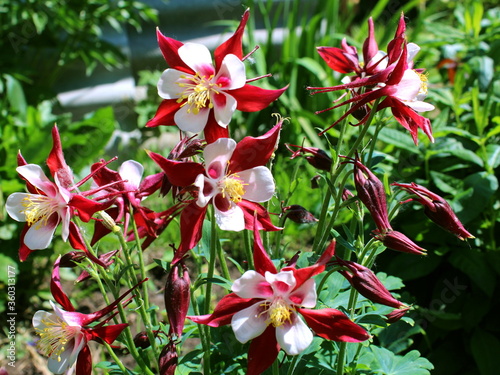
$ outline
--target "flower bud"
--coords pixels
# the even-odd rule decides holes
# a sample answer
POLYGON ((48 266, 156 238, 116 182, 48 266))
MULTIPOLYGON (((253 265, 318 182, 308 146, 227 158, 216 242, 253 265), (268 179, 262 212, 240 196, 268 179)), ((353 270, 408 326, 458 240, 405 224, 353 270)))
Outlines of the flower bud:
POLYGON ((467 231, 456 215, 447 201, 438 195, 419 185, 412 182, 413 183, 407 184, 393 183, 392 185, 397 186, 410 193, 414 193, 416 197, 413 197, 403 202, 416 201, 424 205, 424 212, 431 220, 444 229, 457 236, 460 240, 464 240, 468 238, 475 238, 472 234, 467 231))
POLYGON ((283 212, 287 219, 289 219, 296 223, 303 224, 308 224, 313 223, 319 221, 312 214, 303 207, 299 205, 292 205, 283 208, 283 212))
POLYGON ((311 183, 311 189, 317 189, 321 186, 319 186, 319 181, 321 178, 321 176, 319 175, 317 175, 310 179, 311 183))
POLYGON ((303 147, 295 145, 287 144, 285 145, 292 153, 291 160, 298 156, 298 155, 308 153, 313 155, 306 156, 305 158, 309 163, 311 165, 317 169, 326 171, 330 171, 333 162, 331 158, 324 150, 314 147, 303 147), (298 149, 297 151, 293 151, 290 147, 297 147, 298 149))
POLYGON ((138 348, 146 349, 147 348, 151 345, 147 334, 146 331, 142 331, 138 333, 137 333, 134 338, 133 341, 135 346, 138 348))
POLYGON ((179 338, 182 334, 185 319, 188 311, 190 300, 190 281, 188 272, 186 267, 181 260, 173 265, 168 276, 164 293, 165 305, 167 314, 170 324, 170 332, 174 334, 179 338), (180 274, 182 271, 182 277, 180 274))
POLYGON ((394 310, 390 313, 386 315, 385 316, 387 320, 388 323, 394 323, 398 321, 403 317, 405 316, 408 311, 409 311, 410 307, 404 307, 402 308, 398 308, 394 310))
POLYGON ((74 250, 69 252, 65 254, 61 257, 59 266, 65 268, 71 268, 76 267, 76 263, 80 263, 86 258, 86 254, 82 251, 78 251, 74 250))
POLYGON ((174 375, 177 366, 178 360, 178 356, 176 348, 174 341, 170 341, 167 345, 166 344, 160 354, 159 361, 159 375, 174 375))
POLYGON ((359 157, 351 161, 354 165, 354 180, 357 193, 359 198, 369 211, 376 225, 380 232, 384 232, 391 229, 388 217, 385 191, 383 184, 369 169, 360 162, 359 157))
POLYGON ((393 297, 392 295, 372 271, 368 268, 352 261, 346 261, 337 257, 335 263, 346 268, 339 271, 359 293, 373 302, 396 308, 404 307, 404 304, 393 297))
POLYGON ((422 255, 426 255, 426 250, 422 248, 416 244, 405 235, 399 231, 390 230, 385 233, 379 233, 374 237, 381 241, 387 248, 397 251, 413 254, 422 255))

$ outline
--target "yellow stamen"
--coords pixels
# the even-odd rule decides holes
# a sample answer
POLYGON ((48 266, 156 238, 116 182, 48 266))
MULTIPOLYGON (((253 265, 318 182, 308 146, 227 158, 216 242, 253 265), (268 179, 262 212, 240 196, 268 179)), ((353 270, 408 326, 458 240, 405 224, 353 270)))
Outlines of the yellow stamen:
POLYGON ((181 106, 188 105, 187 113, 199 114, 200 109, 208 107, 209 108, 213 108, 213 104, 210 99, 211 92, 218 94, 221 91, 217 90, 222 86, 212 82, 214 76, 212 75, 208 77, 199 75, 197 72, 194 76, 182 75, 180 78, 191 81, 192 82, 177 82, 177 86, 184 88, 177 100, 178 104, 186 100, 181 106))
POLYGON ((244 184, 237 174, 233 174, 226 177, 219 182, 222 192, 224 199, 227 195, 232 202, 238 203, 242 200, 242 196, 246 193, 245 192, 244 186, 249 184, 244 184))
POLYGON ((40 352, 46 356, 57 359, 57 361, 61 362, 61 355, 65 350, 67 345, 76 335, 80 331, 80 327, 76 326, 70 326, 59 317, 57 315, 51 314, 50 316, 40 322, 44 325, 44 328, 35 328, 36 333, 41 337, 36 344, 40 352))
POLYGON ((292 323, 292 319, 291 321, 293 311, 291 307, 281 298, 276 298, 272 303, 266 302, 261 305, 266 308, 262 313, 267 313, 269 317, 268 321, 266 322, 268 325, 271 324, 275 327, 279 327, 286 323, 292 323))
POLYGON ((427 95, 428 91, 427 82, 428 84, 428 79, 427 74, 423 74, 418 72, 416 72, 419 77, 421 81, 421 86, 419 92, 419 94, 422 94, 427 95))
POLYGON ((25 214, 27 224, 31 226, 37 222, 39 227, 47 224, 49 218, 53 213, 57 212, 58 202, 53 198, 47 196, 41 195, 31 195, 31 194, 23 199, 22 206, 26 208, 21 212, 25 214))

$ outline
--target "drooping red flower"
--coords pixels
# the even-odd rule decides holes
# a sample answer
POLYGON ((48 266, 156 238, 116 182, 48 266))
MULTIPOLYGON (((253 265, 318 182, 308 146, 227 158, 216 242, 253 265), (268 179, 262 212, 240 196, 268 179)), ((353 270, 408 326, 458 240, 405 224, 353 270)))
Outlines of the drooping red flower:
POLYGON ((158 84, 158 93, 164 99, 160 105, 156 114, 146 125, 150 127, 161 125, 177 125, 181 130, 198 133, 204 130, 205 138, 209 144, 217 139, 230 137, 227 127, 236 109, 246 112, 260 111, 265 108, 285 91, 287 87, 277 90, 265 90, 247 83, 256 79, 248 80, 246 77, 242 47, 243 32, 249 17, 249 10, 246 10, 236 31, 228 40, 214 50, 214 64, 209 50, 204 45, 193 43, 183 43, 165 36, 161 32, 157 32, 159 45, 163 55, 170 68, 164 71, 158 84))

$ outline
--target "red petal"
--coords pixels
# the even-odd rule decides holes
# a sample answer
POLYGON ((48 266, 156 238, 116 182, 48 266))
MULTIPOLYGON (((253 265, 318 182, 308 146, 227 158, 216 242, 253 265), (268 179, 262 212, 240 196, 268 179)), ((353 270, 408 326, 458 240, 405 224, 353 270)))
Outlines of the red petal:
POLYGON ((24 240, 26 233, 30 227, 29 225, 25 224, 23 227, 20 237, 20 241, 19 256, 21 262, 25 261, 31 253, 35 251, 36 250, 32 250, 29 248, 24 244, 24 240))
POLYGON ((367 38, 364 42, 363 47, 363 55, 365 63, 366 64, 368 64, 373 57, 377 54, 378 50, 378 45, 375 39, 374 34, 374 26, 373 19, 370 17, 368 20, 369 33, 367 38))
POLYGON ((111 201, 100 203, 77 194, 73 194, 68 204, 70 206, 78 210, 78 215, 84 222, 88 222, 96 212, 100 211, 105 210, 111 206, 113 202, 111 201))
POLYGON ((237 144, 229 162, 228 170, 232 173, 236 173, 245 170, 258 166, 263 166, 267 163, 276 149, 281 127, 281 123, 279 123, 263 135, 258 137, 252 137, 248 136, 244 138, 237 144))
POLYGON ((92 363, 91 352, 88 346, 84 345, 79 354, 77 359, 75 369, 76 367, 76 375, 91 375, 92 369, 92 363))
POLYGON ((67 188, 73 185, 73 176, 71 171, 69 167, 66 163, 64 157, 58 129, 55 124, 52 130, 53 147, 46 161, 49 168, 52 176, 56 175, 61 183, 61 185, 67 188))
POLYGON ((178 49, 184 44, 181 42, 165 36, 157 29, 157 38, 159 46, 164 58, 169 66, 171 68, 179 70, 190 73, 194 73, 181 59, 178 53, 178 49))
POLYGON ((106 265, 99 259, 90 253, 80 232, 78 228, 74 222, 70 222, 69 229, 69 236, 68 238, 71 246, 76 250, 80 250, 84 251, 87 257, 93 262, 101 266, 106 268, 106 265))
POLYGON ((256 224, 256 216, 254 219, 254 246, 253 255, 255 270, 262 275, 265 275, 265 272, 268 271, 276 275, 278 272, 275 266, 267 252, 264 247, 261 239, 259 231, 256 224))
POLYGON ((326 62, 329 67, 334 71, 346 74, 355 71, 355 67, 353 66, 351 60, 344 55, 344 50, 336 47, 317 47, 317 51, 322 59, 326 62))
POLYGON ((266 209, 258 203, 243 200, 238 203, 238 206, 242 208, 244 214, 245 222, 245 228, 249 230, 254 230, 255 227, 257 230, 274 231, 282 230, 282 228, 274 226, 266 209), (256 214, 257 220, 253 219, 256 214))
POLYGON ((241 88, 227 91, 237 100, 237 109, 244 112, 254 112, 259 111, 269 106, 269 104, 279 98, 284 91, 289 87, 287 86, 281 89, 273 90, 264 89, 247 84, 246 84, 241 88))
POLYGON ((239 25, 234 34, 227 40, 214 50, 214 55, 216 70, 220 70, 219 69, 225 56, 229 54, 232 54, 236 56, 241 60, 243 58, 242 45, 242 40, 244 29, 248 20, 250 13, 248 8, 244 13, 241 20, 239 25))
POLYGON ((227 127, 225 128, 219 125, 215 119, 213 111, 210 111, 209 117, 206 125, 204 129, 204 133, 205 139, 208 144, 215 142, 218 138, 229 138, 229 131, 227 127))
POLYGON ((59 256, 54 264, 51 280, 50 286, 51 292, 53 296, 57 303, 61 305, 65 311, 72 312, 76 311, 73 305, 66 294, 63 292, 62 287, 60 281, 60 275, 59 271, 61 256, 59 256))
POLYGON ((181 236, 181 243, 178 249, 175 253, 172 263, 179 261, 184 256, 186 252, 193 248, 201 240, 203 222, 206 214, 207 206, 203 207, 199 207, 195 200, 193 202, 184 208, 181 214, 180 220, 181 236))
POLYGON ((121 323, 121 324, 102 326, 91 329, 91 332, 94 337, 97 337, 109 344, 113 343, 120 333, 129 325, 125 323, 121 323))
POLYGON ((248 357, 248 364, 247 375, 259 375, 272 365, 276 359, 280 350, 279 344, 277 343, 276 336, 276 328, 271 325, 266 328, 266 329, 261 335, 252 340, 249 350, 248 357))
POLYGON ((146 127, 155 127, 161 125, 167 125, 171 126, 176 125, 174 120, 174 116, 180 107, 182 103, 177 103, 177 99, 164 99, 160 104, 154 117, 146 123, 146 127))
POLYGON ((192 185, 199 174, 205 174, 205 169, 200 163, 190 162, 181 162, 168 159, 159 154, 152 152, 147 152, 151 159, 156 162, 165 173, 168 179, 173 185, 181 187, 192 185))
POLYGON ((217 305, 213 313, 209 315, 195 316, 188 316, 187 318, 196 323, 207 325, 213 327, 217 327, 230 324, 234 314, 258 302, 260 299, 244 299, 238 296, 234 293, 230 293, 222 298, 217 305))
POLYGON ((367 331, 352 321, 343 313, 338 310, 331 308, 327 308, 318 310, 314 310, 298 308, 297 311, 302 314, 307 323, 313 330, 319 336, 329 340, 347 342, 359 342, 367 340, 371 337, 367 331))

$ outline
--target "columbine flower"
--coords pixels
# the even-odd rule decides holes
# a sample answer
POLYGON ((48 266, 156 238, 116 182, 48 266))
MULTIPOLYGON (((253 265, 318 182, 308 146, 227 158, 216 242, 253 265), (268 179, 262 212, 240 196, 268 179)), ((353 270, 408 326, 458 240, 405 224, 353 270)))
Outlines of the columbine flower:
POLYGON ((21 235, 20 260, 24 261, 33 250, 45 249, 49 246, 56 228, 61 224, 63 241, 67 240, 70 233, 70 218, 76 214, 84 221, 89 221, 95 212, 109 207, 110 203, 100 203, 84 197, 82 193, 74 193, 73 190, 79 185, 74 183, 72 173, 64 160, 58 131, 55 125, 52 131, 53 147, 47 161, 54 183, 47 177, 40 166, 33 164, 27 164, 22 156, 18 154, 18 162, 20 166, 16 169, 21 178, 26 181, 28 193, 14 193, 9 196, 6 202, 6 209, 8 213, 14 220, 27 223, 21 235))
POLYGON ((218 225, 222 230, 240 231, 246 228, 253 229, 253 219, 255 211, 259 218, 257 222, 259 229, 272 230, 279 230, 271 223, 268 213, 258 202, 267 202, 274 194, 275 186, 271 172, 265 165, 273 154, 278 138, 281 127, 280 122, 264 135, 256 138, 246 137, 238 143, 229 138, 221 138, 206 146, 203 152, 205 164, 169 160, 158 154, 150 152, 150 157, 162 168, 170 182, 174 185, 192 191, 196 197, 181 213, 181 244, 174 259, 179 260, 186 252, 197 244, 201 237, 201 230, 208 204, 213 204, 215 212, 215 218, 218 225))
POLYGON ((92 370, 91 352, 87 345, 90 340, 103 341, 110 345, 127 326, 127 324, 104 325, 116 314, 114 312, 103 321, 93 326, 93 323, 111 313, 133 289, 140 285, 143 281, 126 292, 115 301, 97 312, 86 314, 77 312, 67 296, 62 290, 59 275, 60 256, 54 266, 51 283, 51 289, 54 299, 64 308, 60 308, 50 300, 54 312, 49 312, 41 310, 36 312, 33 318, 33 323, 36 333, 41 337, 37 342, 37 349, 44 355, 49 357, 48 364, 49 370, 57 374, 62 374, 76 362, 79 374, 86 375, 91 374, 92 370))
POLYGON ((256 79, 247 80, 246 75, 242 50, 242 37, 249 15, 248 9, 244 14, 239 26, 231 38, 217 48, 214 53, 215 62, 213 65, 211 54, 205 46, 194 43, 182 43, 157 32, 159 45, 165 59, 170 66, 162 75, 158 84, 158 94, 164 99, 153 119, 148 122, 146 126, 171 125, 177 125, 181 130, 198 133, 205 130, 205 138, 209 144, 219 138, 229 136, 227 127, 236 109, 247 112, 252 112, 262 110, 281 95, 286 88, 278 90, 265 90, 246 83, 256 79))
POLYGON ((368 119, 371 112, 367 107, 375 100, 382 99, 378 106, 377 111, 389 107, 397 121, 410 132, 415 144, 418 144, 418 129, 422 130, 433 143, 432 130, 429 120, 419 115, 418 112, 432 111, 435 107, 423 101, 427 94, 427 77, 419 70, 413 69, 413 58, 421 48, 415 44, 406 42, 404 34, 405 28, 404 19, 402 14, 394 39, 388 44, 387 66, 380 70, 374 69, 383 59, 376 57, 380 53, 374 53, 376 46, 372 41, 365 42, 364 53, 366 58, 369 58, 367 68, 360 69, 354 69, 355 61, 351 55, 355 52, 344 45, 344 51, 339 55, 338 51, 327 53, 320 49, 320 54, 328 64, 338 71, 347 70, 355 71, 357 75, 351 78, 349 83, 328 88, 310 87, 314 94, 347 89, 352 95, 351 99, 346 100, 327 109, 317 112, 319 113, 352 103, 351 108, 331 125, 319 134, 324 133, 351 114, 356 115, 362 112, 362 118, 357 125, 365 123, 368 119), (351 68, 347 69, 342 68, 347 61, 351 61, 351 68), (344 62, 338 66, 336 59, 341 55, 344 62), (377 60, 372 64, 370 63, 373 59, 377 60))
POLYGON ((341 312, 332 308, 313 310, 317 300, 315 280, 311 278, 322 272, 334 253, 335 243, 331 243, 315 265, 305 268, 285 267, 278 272, 262 245, 258 231, 254 231, 254 261, 256 269, 245 272, 232 286, 232 292, 221 300, 211 315, 187 317, 195 322, 215 327, 230 324, 238 341, 245 343, 252 339, 248 356, 248 374, 259 374, 273 363, 281 347, 288 355, 298 355, 312 343, 313 335, 310 328, 318 335, 324 338, 337 341, 358 342, 368 339, 370 335, 341 312))
POLYGON ((443 198, 424 187, 412 182, 411 184, 393 183, 392 185, 397 186, 410 193, 414 194, 415 196, 400 203, 405 203, 409 201, 416 201, 420 203, 424 206, 424 213, 435 223, 456 236, 461 240, 464 240, 468 238, 475 238, 472 234, 467 231, 456 215, 447 201, 443 198))

